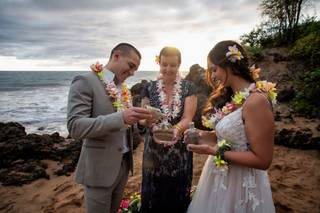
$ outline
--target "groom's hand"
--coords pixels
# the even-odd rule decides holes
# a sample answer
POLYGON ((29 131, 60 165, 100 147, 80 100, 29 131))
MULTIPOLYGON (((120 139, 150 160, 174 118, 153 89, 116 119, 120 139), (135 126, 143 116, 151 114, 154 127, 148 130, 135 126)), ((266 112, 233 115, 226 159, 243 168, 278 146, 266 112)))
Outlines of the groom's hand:
POLYGON ((149 110, 144 108, 138 107, 132 107, 124 111, 123 112, 123 117, 125 124, 131 125, 139 121, 140 120, 147 119, 147 120, 152 118, 152 115, 149 110))

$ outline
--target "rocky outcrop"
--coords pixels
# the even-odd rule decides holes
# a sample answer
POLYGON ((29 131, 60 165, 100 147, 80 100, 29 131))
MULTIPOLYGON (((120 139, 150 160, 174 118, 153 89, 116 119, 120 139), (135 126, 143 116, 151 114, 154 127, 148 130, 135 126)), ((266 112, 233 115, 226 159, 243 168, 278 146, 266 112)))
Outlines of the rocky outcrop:
POLYGON ((319 124, 319 120, 315 119, 309 119, 301 117, 298 117, 293 114, 293 110, 286 104, 280 104, 276 105, 274 109, 276 129, 275 134, 275 144, 285 146, 290 148, 303 149, 313 149, 320 150, 320 139, 319 124))
POLYGON ((3 124, 5 123, 0 123, 0 142, 2 141, 6 141, 14 138, 21 137, 22 137, 26 135, 25 128, 19 124, 18 123, 10 122, 11 123, 3 124))
POLYGON ((202 124, 201 119, 203 109, 205 106, 207 102, 209 96, 212 91, 212 88, 207 84, 205 74, 205 69, 203 68, 198 64, 195 64, 191 66, 188 74, 185 78, 187 80, 192 81, 195 86, 195 91, 197 98, 197 108, 196 113, 193 120, 195 124, 195 127, 199 129, 205 129, 202 124))
POLYGON ((307 68, 302 61, 293 60, 290 58, 289 49, 287 48, 270 48, 263 51, 263 59, 256 64, 261 68, 261 76, 262 78, 277 84, 278 96, 278 101, 281 103, 286 103, 292 100, 295 96, 298 90, 296 81, 301 78, 306 72, 307 68))
POLYGON ((305 149, 315 149, 320 150, 320 137, 314 136, 312 133, 311 129, 307 128, 282 128, 284 129, 277 130, 275 136, 275 144, 280 145, 282 145, 290 148, 305 149))
MULTIPOLYGON (((70 175, 76 168, 82 145, 82 141, 71 139, 66 139, 60 136, 59 133, 55 133, 48 135, 26 134, 24 127, 18 123, 11 122, 9 123, 0 123, 0 184, 5 186, 12 185, 21 186, 19 185, 27 184, 37 179, 42 178, 50 179, 46 169, 47 169, 47 165, 44 160, 50 160, 58 162, 59 166, 53 173, 58 176, 65 175, 70 175)), ((138 145, 142 141, 142 137, 136 132, 134 135, 134 149, 136 149, 138 145)))
POLYGON ((5 186, 12 185, 19 186, 30 183, 35 180, 42 178, 43 178, 49 179, 49 175, 46 172, 47 165, 38 160, 19 160, 11 162, 10 166, 1 169, 0 172, 0 182, 5 186))
POLYGON ((131 92, 133 100, 133 106, 141 106, 141 93, 144 87, 148 82, 147 80, 142 80, 141 82, 134 85, 132 87, 130 90, 131 90, 131 92))
POLYGON ((196 93, 198 94, 202 94, 208 96, 212 91, 211 87, 207 84, 205 74, 205 69, 203 68, 198 64, 195 64, 190 67, 188 75, 185 78, 185 79, 193 82, 196 87, 196 93))
POLYGON ((278 92, 277 101, 284 103, 282 102, 288 102, 292 100, 295 97, 296 93, 292 86, 291 88, 290 86, 290 88, 284 87, 283 89, 278 92))
POLYGON ((0 123, 0 134, 1 138, 0 143, 0 182, 4 185, 21 185, 30 182, 39 178, 49 178, 49 176, 46 172, 46 164, 41 161, 47 159, 60 162, 62 168, 54 172, 58 175, 69 175, 75 169, 80 153, 82 143, 71 139, 67 139, 60 137, 59 133, 55 133, 48 135, 26 134, 23 126, 17 123, 9 122, 11 123, 0 123))

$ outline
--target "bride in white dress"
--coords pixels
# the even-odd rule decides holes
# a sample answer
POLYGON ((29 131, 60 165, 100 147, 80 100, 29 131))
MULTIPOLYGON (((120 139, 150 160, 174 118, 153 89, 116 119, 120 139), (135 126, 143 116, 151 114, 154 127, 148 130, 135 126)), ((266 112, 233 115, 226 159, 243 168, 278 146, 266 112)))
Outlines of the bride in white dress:
MULTIPOLYGON (((266 82, 256 82, 257 70, 250 72, 247 55, 242 47, 234 41, 221 41, 210 52, 208 56, 208 64, 207 77, 211 85, 219 84, 210 100, 204 112, 207 116, 209 111, 214 113, 204 119, 205 123, 216 131, 199 131, 199 145, 188 144, 188 150, 198 153, 209 155, 202 172, 197 188, 187 212, 192 213, 233 213, 231 212, 242 213, 258 212, 269 213, 275 212, 267 171, 272 161, 274 132, 274 121, 271 102, 275 100, 276 95, 274 85, 266 82), (219 110, 213 107, 223 88, 229 88, 226 97, 230 99, 223 109, 219 110), (223 140, 232 147, 221 145, 223 140)), ((188 130, 185 135, 187 141, 188 130)))

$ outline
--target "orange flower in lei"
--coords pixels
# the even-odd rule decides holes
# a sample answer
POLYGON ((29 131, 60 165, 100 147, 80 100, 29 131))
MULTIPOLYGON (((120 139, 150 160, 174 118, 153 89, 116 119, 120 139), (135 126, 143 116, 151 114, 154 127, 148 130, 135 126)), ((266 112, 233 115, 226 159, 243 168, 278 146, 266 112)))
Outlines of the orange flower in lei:
POLYGON ((132 106, 132 99, 130 91, 125 83, 121 83, 121 93, 118 89, 114 81, 108 82, 105 81, 104 76, 103 69, 103 65, 98 62, 95 62, 97 63, 90 66, 93 72, 95 72, 104 85, 107 93, 111 98, 112 100, 112 104, 117 110, 118 111, 122 111, 127 109, 132 106))

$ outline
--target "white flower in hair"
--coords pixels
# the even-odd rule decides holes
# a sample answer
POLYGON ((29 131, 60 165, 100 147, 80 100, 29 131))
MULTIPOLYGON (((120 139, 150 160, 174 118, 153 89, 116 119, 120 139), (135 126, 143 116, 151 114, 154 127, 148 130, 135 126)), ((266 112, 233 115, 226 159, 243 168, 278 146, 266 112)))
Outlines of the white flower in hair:
POLYGON ((243 57, 244 58, 241 52, 242 51, 239 51, 236 45, 236 44, 232 46, 229 46, 228 49, 229 50, 226 54, 226 56, 230 61, 234 63, 238 60, 240 61, 243 57))

